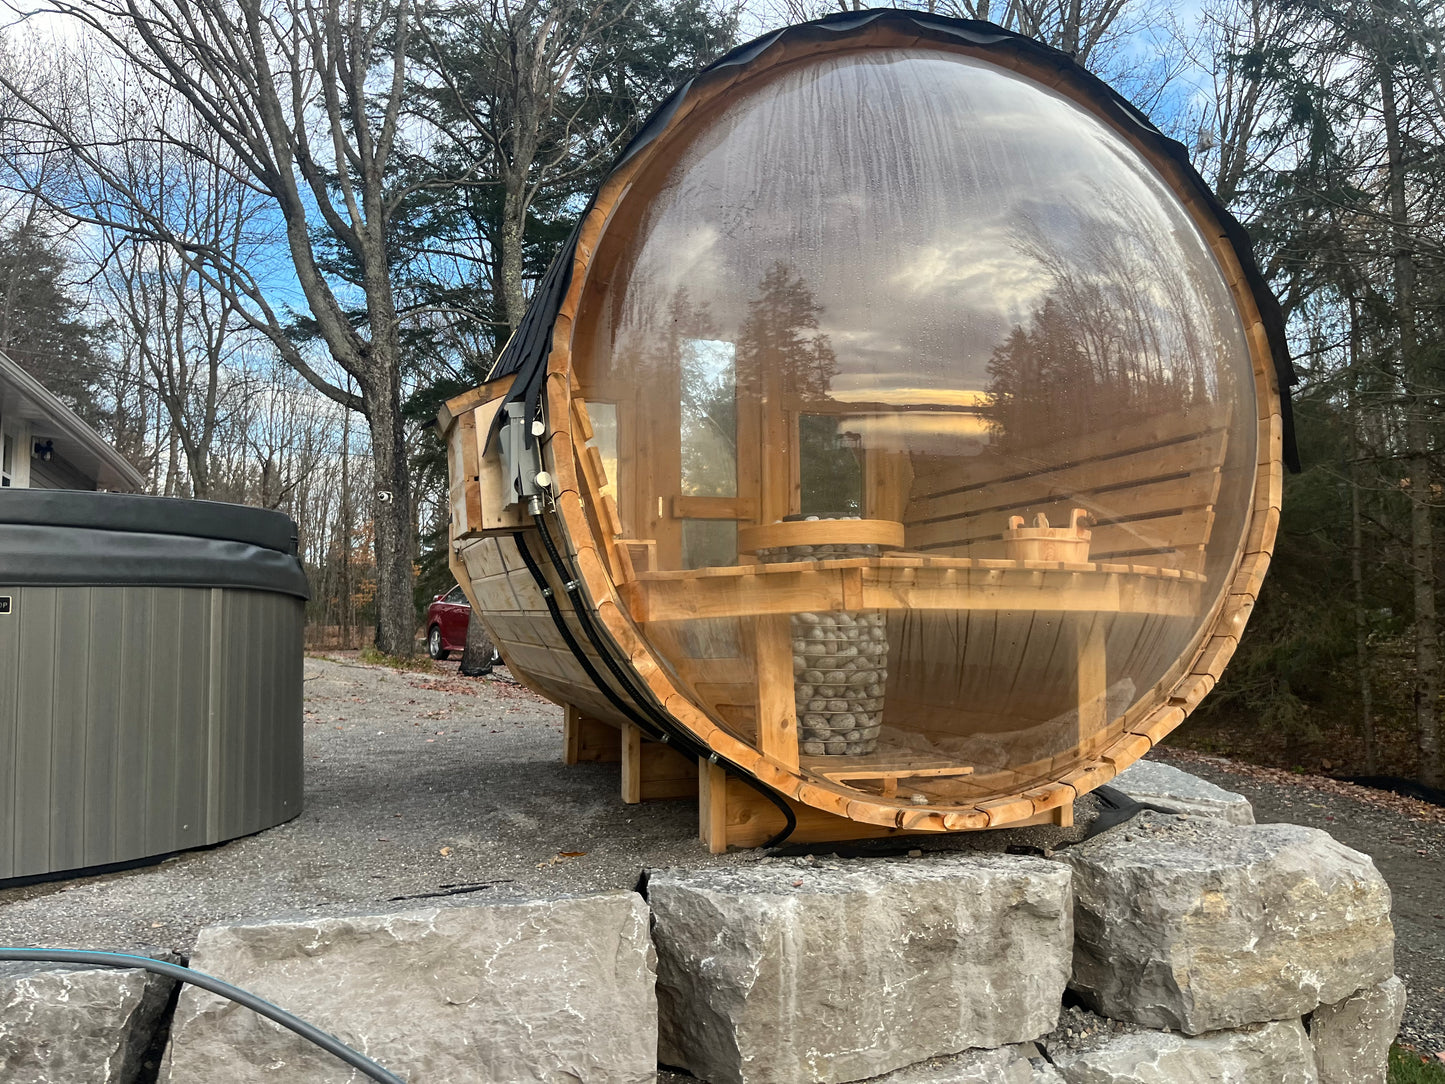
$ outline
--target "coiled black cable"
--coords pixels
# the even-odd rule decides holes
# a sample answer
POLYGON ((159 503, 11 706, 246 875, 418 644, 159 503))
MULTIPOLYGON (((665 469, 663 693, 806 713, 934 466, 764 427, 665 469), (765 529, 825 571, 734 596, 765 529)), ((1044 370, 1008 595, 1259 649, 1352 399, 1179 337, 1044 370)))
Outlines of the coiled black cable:
POLYGON ((123 969, 142 969, 202 988, 239 1004, 278 1023, 325 1050, 380 1084, 406 1084, 402 1079, 333 1036, 254 994, 186 966, 137 955, 102 951, 0 947, 0 961, 82 964, 123 969))
MULTIPOLYGON (((783 798, 736 765, 725 760, 680 728, 666 711, 656 704, 650 689, 635 681, 635 676, 619 665, 597 629, 590 610, 580 599, 581 580, 567 565, 547 529, 543 513, 533 512, 533 520, 554 567, 568 594, 579 623, 597 653, 622 688, 640 709, 648 713, 657 727, 673 738, 673 744, 690 754, 729 769, 748 786, 757 791, 778 808, 786 819, 783 830, 763 845, 768 848, 778 846, 791 836, 796 827, 796 816, 783 798)), ((623 709, 629 718, 638 720, 637 711, 625 705, 623 709)), ((519 549, 525 548, 520 535, 517 540, 519 549)), ((587 665, 574 645, 572 651, 587 665)), ((553 613, 555 623, 559 616, 553 613)))

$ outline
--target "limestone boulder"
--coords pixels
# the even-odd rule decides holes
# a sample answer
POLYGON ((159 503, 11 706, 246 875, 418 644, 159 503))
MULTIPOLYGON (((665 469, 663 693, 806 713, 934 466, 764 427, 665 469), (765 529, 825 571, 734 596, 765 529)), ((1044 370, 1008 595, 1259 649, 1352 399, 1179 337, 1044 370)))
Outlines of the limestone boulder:
POLYGON ((1072 984, 1089 1006, 1107 1017, 1194 1034, 1266 1021, 1298 1018, 1322 1004, 1332 1004, 1393 975, 1393 932, 1390 921, 1390 891, 1369 858, 1344 846, 1320 830, 1288 824, 1241 826, 1150 812, 1060 854, 1073 870, 1076 938, 1072 984))
POLYGON ((127 1084, 136 1079, 174 985, 171 980, 141 970, 62 966, 45 964, 0 964, 0 1079, 7 1084, 127 1084))
POLYGON ((1138 1032, 1117 1037, 1087 1052, 1050 1053, 1051 1058, 1066 1084, 1320 1084, 1309 1039, 1300 1021, 1295 1019, 1190 1037, 1168 1032, 1138 1032))
POLYGON ((647 883, 658 955, 660 1059, 716 1084, 829 1084, 873 1076, 967 1048, 994 1048, 1031 1039, 1053 1027, 1070 967, 1072 922, 1068 869, 1044 860, 1006 856, 951 856, 930 859, 825 863, 817 866, 771 863, 723 869, 654 872, 647 883))
POLYGON ((1236 825, 1250 825, 1255 823, 1252 806, 1244 796, 1228 790, 1167 764, 1149 760, 1139 760, 1116 777, 1108 784, 1136 801, 1159 806, 1171 811, 1216 818, 1236 825))
MULTIPOLYGON (((645 903, 633 892, 588 897, 430 908, 401 912, 210 927, 199 934, 191 965, 261 996, 336 1036, 403 1078, 436 1084, 505 1080, 509 1084, 637 1084, 656 1080, 655 970, 645 903)), ((293 1084, 356 1081, 358 1075, 334 1057, 240 1005, 189 987, 179 999, 163 1079, 179 1084, 271 1082, 293 1084)))
POLYGON ((1386 1084, 1388 1073, 1388 1051, 1398 1032, 1406 1003, 1406 987, 1398 977, 1392 976, 1384 982, 1360 991, 1339 1002, 1317 1008, 1308 1020, 1308 1033, 1315 1050, 1321 1084, 1386 1084))

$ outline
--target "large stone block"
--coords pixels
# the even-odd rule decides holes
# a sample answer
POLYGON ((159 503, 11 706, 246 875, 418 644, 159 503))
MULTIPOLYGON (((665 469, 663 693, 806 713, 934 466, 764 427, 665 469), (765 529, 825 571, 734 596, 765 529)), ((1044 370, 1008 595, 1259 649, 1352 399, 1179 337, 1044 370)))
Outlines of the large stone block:
POLYGON ((1050 1052, 1054 1064, 1067 1084, 1319 1084, 1309 1040, 1298 1019, 1210 1033, 1192 1038, 1168 1032, 1140 1032, 1117 1037, 1087 1052, 1050 1052))
POLYGON ((1389 889, 1368 858, 1315 829, 1285 824, 1234 826, 1199 818, 1184 820, 1169 814, 1145 813, 1122 826, 1060 854, 1074 871, 1076 941, 1072 984, 1088 1004, 1106 1016, 1193 1034, 1275 1019, 1296 1018, 1385 979, 1394 972, 1389 889))
POLYGON ((1309 1019, 1308 1033, 1315 1050, 1321 1084, 1387 1084, 1389 1049, 1398 1032, 1406 1002, 1406 988, 1398 977, 1392 976, 1384 982, 1360 991, 1342 1001, 1316 1009, 1309 1019))
POLYGON ((173 986, 173 981, 140 970, 61 966, 44 964, 0 964, 0 1080, 12 1084, 128 1084, 136 1078, 173 986))
MULTIPOLYGON (((656 1079, 655 971, 645 903, 632 892, 589 897, 432 908, 394 913, 211 927, 200 931, 191 965, 259 995, 336 1036, 404 1078, 430 1084, 564 1082, 568 1084, 633 1084, 656 1079)), ((215 995, 188 987, 179 1000, 165 1067, 172 1084, 276 1082, 307 1084, 356 1080, 349 1067, 276 1024, 215 995)))
POLYGON ((1064 1084, 1062 1077, 1039 1056, 1039 1051, 1030 1043, 989 1050, 970 1050, 945 1058, 932 1059, 857 1084, 1064 1084))
POLYGON ((1217 818, 1236 825, 1250 825, 1255 823, 1252 806, 1244 796, 1221 788, 1212 783, 1167 764, 1149 760, 1140 760, 1115 777, 1109 784, 1137 801, 1160 806, 1171 811, 1217 818))
POLYGON ((827 1084, 872 1076, 966 1048, 992 1048, 1033 1038, 1054 1026, 1069 969, 1072 929, 1068 870, 1044 860, 1001 856, 970 856, 908 861, 864 861, 813 866, 773 863, 743 868, 654 872, 648 884, 657 947, 661 1060, 717 1084, 827 1084))

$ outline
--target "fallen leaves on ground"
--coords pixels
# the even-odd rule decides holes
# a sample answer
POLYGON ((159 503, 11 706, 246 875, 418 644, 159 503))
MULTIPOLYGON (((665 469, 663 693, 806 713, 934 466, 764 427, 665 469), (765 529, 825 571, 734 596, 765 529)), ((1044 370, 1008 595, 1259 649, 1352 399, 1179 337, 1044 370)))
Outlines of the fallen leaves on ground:
POLYGON ((1362 786, 1332 777, 1306 773, 1299 773, 1251 764, 1243 761, 1178 749, 1161 749, 1162 759, 1184 765, 1192 763, 1216 764, 1234 774, 1258 781, 1286 786, 1307 787, 1321 793, 1346 798, 1408 816, 1427 823, 1445 824, 1445 809, 1427 802, 1371 787, 1362 786))
POLYGON ((589 852, 571 852, 559 851, 554 856, 541 862, 537 863, 536 868, 540 870, 551 868, 564 862, 574 858, 585 856, 589 852))

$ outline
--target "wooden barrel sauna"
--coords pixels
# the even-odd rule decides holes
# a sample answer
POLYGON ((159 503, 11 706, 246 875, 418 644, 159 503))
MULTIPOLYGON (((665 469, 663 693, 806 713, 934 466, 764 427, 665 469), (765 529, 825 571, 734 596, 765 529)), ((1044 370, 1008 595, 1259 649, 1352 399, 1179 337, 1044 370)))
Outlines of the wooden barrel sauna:
POLYGON ((1280 315, 1240 230, 1174 144, 1066 55, 991 25, 900 11, 868 11, 789 28, 737 49, 671 96, 614 165, 485 385, 446 403, 439 420, 451 451, 452 567, 513 673, 567 710, 567 759, 621 759, 625 800, 698 794, 702 837, 715 849, 779 838, 814 840, 1069 821, 1074 798, 1107 781, 1172 731, 1211 689, 1233 651, 1261 585, 1278 523, 1282 469, 1293 457, 1287 388, 1292 379, 1280 315))

